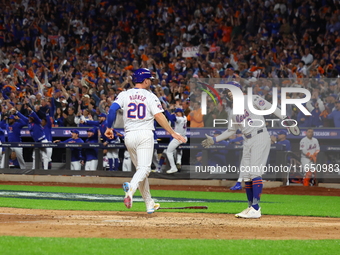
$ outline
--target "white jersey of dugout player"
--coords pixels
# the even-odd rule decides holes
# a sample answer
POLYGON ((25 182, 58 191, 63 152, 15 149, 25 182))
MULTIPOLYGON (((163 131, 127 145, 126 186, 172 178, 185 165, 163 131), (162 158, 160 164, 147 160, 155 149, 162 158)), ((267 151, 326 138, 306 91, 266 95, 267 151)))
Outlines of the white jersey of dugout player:
POLYGON ((309 155, 313 155, 315 152, 320 151, 320 148, 319 143, 317 139, 313 137, 310 140, 308 137, 304 137, 300 142, 300 150, 302 151, 301 158, 304 159, 308 159, 309 161, 309 157, 305 156, 309 153, 309 155))
POLYGON ((177 117, 176 115, 176 120, 174 129, 175 131, 176 132, 185 137, 187 132, 187 118, 186 116, 182 117, 177 117))
POLYGON ((154 130, 154 115, 160 112, 163 112, 163 109, 158 98, 152 93, 144 89, 129 89, 131 90, 121 92, 115 101, 123 110, 124 126, 125 132, 140 130, 154 130))

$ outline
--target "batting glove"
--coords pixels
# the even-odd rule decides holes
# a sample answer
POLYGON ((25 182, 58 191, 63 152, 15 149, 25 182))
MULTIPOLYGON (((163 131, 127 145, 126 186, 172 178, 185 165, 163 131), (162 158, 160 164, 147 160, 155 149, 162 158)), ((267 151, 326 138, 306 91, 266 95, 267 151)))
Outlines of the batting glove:
POLYGON ((202 143, 201 143, 204 148, 205 148, 209 147, 215 143, 214 138, 215 137, 208 136, 206 133, 205 135, 207 139, 203 140, 202 143))

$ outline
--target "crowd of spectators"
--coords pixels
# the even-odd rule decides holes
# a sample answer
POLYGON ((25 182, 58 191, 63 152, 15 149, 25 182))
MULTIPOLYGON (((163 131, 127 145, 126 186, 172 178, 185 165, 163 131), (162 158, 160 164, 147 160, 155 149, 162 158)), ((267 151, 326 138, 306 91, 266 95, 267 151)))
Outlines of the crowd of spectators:
MULTIPOLYGON (((35 110, 42 118, 49 110, 55 127, 75 127, 85 125, 83 120, 97 120, 99 114, 107 113, 111 104, 120 92, 134 87, 131 76, 133 70, 143 67, 152 70, 156 76, 151 89, 169 109, 182 107, 189 118, 191 127, 212 127, 214 118, 227 118, 229 105, 223 98, 223 104, 208 103, 208 114, 203 116, 200 109, 199 90, 188 81, 193 78, 205 81, 209 78, 218 78, 224 81, 237 80, 245 87, 252 86, 255 93, 271 101, 271 87, 291 86, 310 89, 313 98, 306 107, 314 114, 309 118, 293 107, 289 112, 302 126, 329 127, 340 127, 340 20, 340 3, 336 0, 278 0, 202 1, 198 0, 166 1, 156 0, 104 1, 96 0, 4 1, 0 4, 0 89, 1 111, 3 116, 15 108, 24 115, 28 115, 28 108, 35 110), (196 57, 186 58, 182 57, 183 47, 200 46, 196 57)), ((122 127, 122 116, 117 119, 116 127, 122 127)), ((291 97, 302 97, 296 92, 291 97)))

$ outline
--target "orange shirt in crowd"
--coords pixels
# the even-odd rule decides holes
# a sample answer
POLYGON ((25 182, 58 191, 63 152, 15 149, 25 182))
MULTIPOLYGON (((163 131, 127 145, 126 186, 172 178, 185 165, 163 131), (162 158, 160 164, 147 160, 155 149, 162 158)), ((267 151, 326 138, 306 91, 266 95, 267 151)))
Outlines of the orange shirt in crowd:
POLYGON ((203 117, 202 113, 201 108, 194 110, 190 112, 190 127, 193 128, 197 128, 204 127, 203 117))

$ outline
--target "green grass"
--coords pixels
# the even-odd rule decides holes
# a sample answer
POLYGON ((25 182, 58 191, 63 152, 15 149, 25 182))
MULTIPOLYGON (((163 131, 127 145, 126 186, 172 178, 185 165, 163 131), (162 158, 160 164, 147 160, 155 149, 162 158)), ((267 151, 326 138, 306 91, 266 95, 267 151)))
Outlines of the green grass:
POLYGON ((189 240, 151 239, 112 239, 90 238, 48 238, 14 237, 4 236, 0 238, 0 248, 1 254, 7 255, 30 254, 38 255, 42 254, 47 255, 64 255, 105 254, 155 254, 159 255, 166 254, 202 254, 206 255, 221 254, 259 254, 263 255, 292 254, 306 255, 321 254, 337 254, 340 244, 340 240, 280 240, 276 241, 262 240, 197 240, 193 239, 189 240))
MULTIPOLYGON (((340 205, 338 197, 324 196, 308 196, 263 194, 261 198, 262 214, 279 215, 314 216, 329 217, 340 217, 340 205)), ((247 205, 246 201, 246 197, 244 193, 201 192, 189 191, 174 191, 152 190, 153 197, 170 197, 200 199, 225 200, 239 200, 242 202, 216 202, 190 203, 186 202, 166 203, 160 204, 164 207, 199 205, 205 205, 209 206, 209 210, 182 210, 179 212, 196 212, 219 213, 237 213, 247 205)), ((38 199, 8 198, 0 197, 0 206, 3 207, 29 208, 63 210, 89 210, 94 211, 98 210, 109 211, 125 211, 127 210, 122 202, 89 202, 71 201, 38 199)), ((94 188, 61 187, 55 186, 52 187, 40 186, 0 185, 0 190, 34 191, 47 192, 75 193, 88 194, 96 194, 119 195, 123 197, 123 193, 122 189, 94 188)), ((135 202, 132 211, 145 211, 145 206, 143 202, 135 202)), ((139 191, 134 196, 140 196, 139 191)))

